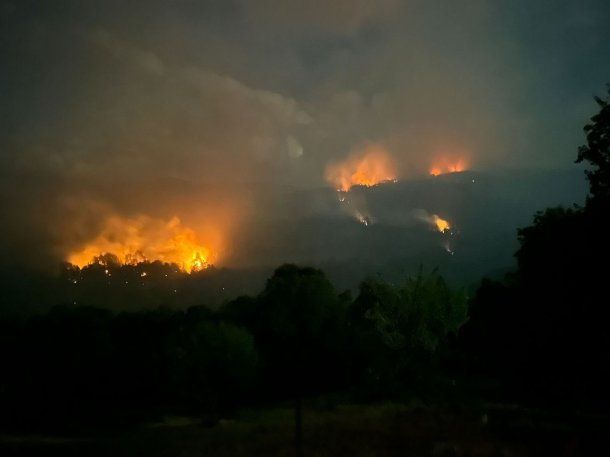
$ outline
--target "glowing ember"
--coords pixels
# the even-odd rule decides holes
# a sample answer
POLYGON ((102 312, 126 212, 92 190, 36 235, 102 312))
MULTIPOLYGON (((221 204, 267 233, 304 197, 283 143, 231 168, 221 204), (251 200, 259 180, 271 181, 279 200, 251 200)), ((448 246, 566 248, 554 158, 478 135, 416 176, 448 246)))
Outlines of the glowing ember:
POLYGON ((358 221, 359 222, 366 227, 368 227, 368 226, 372 221, 370 217, 364 215, 358 211, 356 211, 354 215, 354 216, 358 221))
POLYGON ((443 245, 443 247, 448 254, 453 256, 455 253, 456 252, 452 250, 450 245, 449 242, 445 242, 443 245))
POLYGON ((211 254, 208 248, 201 244, 195 232, 181 223, 180 219, 175 217, 168 221, 142 216, 131 218, 122 218, 118 216, 114 216, 107 219, 99 235, 80 249, 75 251, 68 256, 68 262, 81 267, 94 263, 105 265, 113 262, 130 265, 134 265, 144 261, 160 261, 166 263, 174 263, 184 271, 188 272, 199 271, 209 267, 211 254))
POLYGON ((327 166, 325 175, 327 181, 333 185, 338 191, 348 192, 353 185, 371 186, 388 181, 396 181, 396 167, 392 158, 384 148, 378 145, 371 145, 363 150, 354 152, 343 161, 330 164, 327 166))

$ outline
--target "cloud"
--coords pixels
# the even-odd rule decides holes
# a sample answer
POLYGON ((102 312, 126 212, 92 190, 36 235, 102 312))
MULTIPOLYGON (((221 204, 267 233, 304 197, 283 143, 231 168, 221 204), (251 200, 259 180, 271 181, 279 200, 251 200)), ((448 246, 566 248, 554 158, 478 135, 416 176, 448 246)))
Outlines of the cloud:
MULTIPOLYGON (((157 160, 164 161, 171 156, 173 172, 184 177, 194 178, 191 173, 203 162, 214 171, 213 180, 247 181, 263 179, 260 162, 282 161, 284 151, 283 144, 287 135, 295 139, 296 130, 313 122, 311 116, 293 99, 271 91, 253 88, 229 76, 223 75, 192 65, 168 65, 155 54, 126 43, 107 31, 98 30, 91 34, 92 42, 106 50, 123 65, 135 65, 142 71, 157 78, 150 82, 135 75, 131 76, 134 82, 128 81, 131 93, 126 100, 127 106, 120 100, 114 100, 111 109, 119 111, 118 117, 137 108, 136 119, 126 121, 133 126, 126 132, 116 125, 115 139, 122 145, 132 142, 131 151, 141 142, 145 143, 147 161, 156 157, 150 149, 150 141, 154 140, 157 160), (252 171, 257 171, 258 178, 252 177, 252 171), (148 96, 142 91, 151 91, 148 96), (140 124, 143 118, 147 124, 140 124)), ((131 155, 123 150, 121 160, 131 155)))
POLYGON ((13 251, 32 264, 47 258, 50 264, 97 232, 110 213, 130 218, 142 213, 165 221, 177 216, 188 226, 215 236, 222 232, 235 252, 222 258, 245 261, 253 244, 282 249, 281 242, 294 227, 267 226, 260 221, 286 213, 293 217, 336 209, 324 199, 306 202, 285 190, 325 187, 324 172, 328 164, 344 160, 359 144, 382 143, 396 163, 397 175, 406 180, 426 174, 436 157, 466 158, 471 168, 570 167, 578 144, 582 141, 581 127, 595 108, 590 95, 602 90, 608 73, 608 2, 567 2, 565 9, 484 0, 465 3, 385 0, 281 1, 191 1, 79 2, 60 0, 43 5, 15 2, 2 4, 9 20, 2 22, 0 48, 6 62, 0 77, 0 187, 5 236, 0 245, 9 260, 13 251), (237 246, 246 237, 250 244, 237 246))
POLYGON ((118 59, 125 62, 132 62, 154 75, 161 76, 165 75, 165 66, 161 60, 153 53, 149 51, 145 51, 135 46, 127 44, 119 39, 114 35, 106 30, 98 29, 90 33, 89 36, 92 42, 105 49, 118 59))
POLYGON ((301 33, 313 30, 346 34, 352 34, 368 24, 385 19, 401 5, 399 0, 378 0, 374 2, 366 0, 330 0, 326 1, 314 0, 260 0, 256 2, 251 2, 246 0, 241 3, 247 16, 252 20, 268 24, 276 29, 296 31, 301 33))

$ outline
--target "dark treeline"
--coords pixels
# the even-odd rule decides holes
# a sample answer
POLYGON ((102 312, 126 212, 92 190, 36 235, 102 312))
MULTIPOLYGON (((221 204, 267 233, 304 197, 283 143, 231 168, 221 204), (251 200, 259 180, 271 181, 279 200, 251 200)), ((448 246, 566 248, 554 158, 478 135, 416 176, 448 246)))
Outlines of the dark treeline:
POLYGON ((586 173, 591 188, 585 207, 549 208, 535 215, 533 225, 518 231, 520 246, 516 254, 518 269, 501 282, 484 280, 471 302, 469 323, 463 328, 461 339, 467 353, 471 355, 477 370, 502 380, 511 388, 530 398, 545 401, 550 405, 557 403, 608 410, 608 387, 610 379, 610 332, 609 269, 608 216, 610 212, 610 99, 596 98, 600 110, 585 127, 587 144, 579 148, 577 162, 586 162, 589 167, 586 173))
MULTIPOLYGON (((519 231, 518 268, 501 281, 484 280, 470 300, 463 292, 452 290, 436 271, 424 271, 395 285, 375 278, 364 279, 355 295, 337 291, 321 270, 291 265, 279 266, 257 296, 241 296, 214 310, 200 305, 181 310, 132 311, 117 313, 94 307, 76 305, 55 307, 50 312, 25 319, 7 318, 0 321, 0 347, 3 373, 0 379, 0 418, 4 428, 41 428, 128 423, 169 414, 197 414, 212 421, 237 409, 294 400, 298 410, 299 398, 341 392, 353 401, 407 397, 457 399, 470 395, 571 410, 609 411, 610 354, 607 216, 610 212, 610 103, 597 98, 601 110, 585 128, 588 143, 579 150, 578 160, 589 163, 590 194, 584 207, 546 209, 536 215, 532 225, 519 231)), ((151 272, 160 266, 144 264, 134 273, 136 280, 144 267, 151 272)), ((97 265, 100 280, 107 281, 106 267, 97 265)))
POLYGON ((124 265, 113 255, 99 256, 96 261, 82 268, 67 263, 60 265, 56 272, 4 266, 0 268, 0 317, 26 317, 47 312, 56 305, 68 305, 89 306, 110 309, 116 311, 139 311, 145 309, 165 308, 182 309, 201 304, 215 307, 229 299, 260 290, 273 268, 239 270, 211 267, 190 274, 183 271, 176 265, 158 261, 124 265))
POLYGON ((114 313, 99 308, 79 306, 58 306, 46 314, 19 321, 5 319, 0 330, 3 371, 0 399, 3 425, 23 428, 113 423, 154 418, 162 414, 198 414, 212 418, 229 413, 237 407, 253 406, 346 389, 358 398, 368 399, 400 394, 401 390, 415 386, 431 369, 431 364, 450 333, 454 335, 467 314, 464 294, 453 292, 436 272, 416 276, 397 286, 374 279, 364 280, 356 298, 352 299, 349 293, 338 293, 321 270, 285 265, 276 270, 259 296, 241 296, 216 310, 198 306, 179 311, 164 309, 152 311, 114 313))

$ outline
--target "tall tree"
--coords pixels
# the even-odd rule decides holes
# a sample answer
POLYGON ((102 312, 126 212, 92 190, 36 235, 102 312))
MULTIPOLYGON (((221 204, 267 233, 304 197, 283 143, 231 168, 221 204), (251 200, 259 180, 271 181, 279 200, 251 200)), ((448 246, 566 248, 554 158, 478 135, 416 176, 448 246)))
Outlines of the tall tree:
POLYGON ((285 265, 278 268, 267 282, 266 287, 259 297, 260 303, 260 310, 257 335, 266 364, 271 371, 269 378, 278 384, 277 389, 285 388, 295 399, 295 442, 298 454, 302 456, 302 415, 301 398, 304 393, 314 391, 316 386, 328 378, 333 366, 338 366, 338 360, 333 360, 341 330, 345 308, 332 285, 321 270, 310 268, 303 268, 293 265, 285 265))
POLYGON ((519 248, 515 254, 518 263, 516 272, 509 275, 505 284, 483 282, 472 303, 469 321, 461 335, 475 359, 505 377, 512 376, 520 387, 537 401, 566 401, 598 407, 602 404, 610 404, 607 386, 610 376, 610 366, 607 355, 610 348, 610 307, 606 305, 608 275, 607 260, 610 255, 610 246, 607 241, 607 214, 610 207, 610 100, 595 97, 600 110, 584 128, 588 142, 579 148, 577 163, 588 162, 586 174, 591 188, 585 208, 548 208, 535 214, 533 224, 518 231, 519 248))
POLYGON ((584 127, 587 139, 587 143, 579 148, 578 153, 577 164, 586 161, 594 168, 586 171, 587 176, 590 184, 590 192, 589 203, 594 204, 601 202, 608 204, 610 201, 610 83, 608 86, 608 95, 609 99, 605 100, 600 97, 595 97, 595 100, 600 107, 600 112, 591 118, 591 122, 584 127))
POLYGON ((455 332, 464 321, 466 316, 466 300, 462 291, 453 291, 435 269, 426 275, 421 268, 416 276, 409 277, 401 284, 395 285, 373 278, 361 282, 359 294, 350 308, 350 327, 355 335, 354 345, 365 368, 364 381, 369 388, 383 392, 393 387, 399 390, 403 387, 405 382, 412 382, 415 376, 421 376, 429 366, 433 355, 450 333, 455 332))

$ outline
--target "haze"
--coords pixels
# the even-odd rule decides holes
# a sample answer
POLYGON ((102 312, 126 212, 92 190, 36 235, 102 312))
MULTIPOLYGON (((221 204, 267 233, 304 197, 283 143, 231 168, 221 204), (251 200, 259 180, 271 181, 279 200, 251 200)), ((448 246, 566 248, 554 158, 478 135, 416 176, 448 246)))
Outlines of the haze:
POLYGON ((382 266, 408 257, 411 263, 444 264, 451 261, 458 271, 466 258, 473 277, 510 263, 515 228, 528 222, 537 207, 582 202, 587 188, 581 171, 573 165, 577 147, 583 143, 582 127, 596 108, 591 96, 602 91, 610 72, 610 4, 605 1, 473 1, 469 2, 379 1, 171 1, 99 2, 58 0, 51 2, 7 1, 0 2, 0 47, 3 62, 0 74, 0 212, 3 226, 0 247, 1 261, 49 269, 83 249, 104 231, 110 217, 125 221, 149 219, 160 225, 177 217, 213 255, 215 265, 233 267, 273 266, 286 261, 325 263, 358 261, 382 266), (370 147, 390 156, 391 173, 384 168, 379 181, 398 180, 369 189, 354 189, 343 202, 326 170, 363 152, 370 147), (460 238, 451 245, 426 220, 437 215, 458 228, 460 238), (453 171, 469 171, 458 175, 441 175, 453 171), (501 237, 502 247, 491 249, 501 237))

